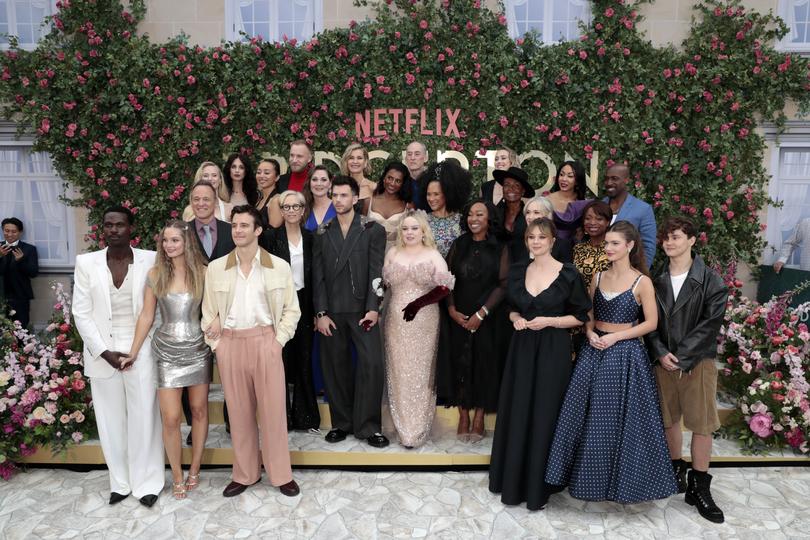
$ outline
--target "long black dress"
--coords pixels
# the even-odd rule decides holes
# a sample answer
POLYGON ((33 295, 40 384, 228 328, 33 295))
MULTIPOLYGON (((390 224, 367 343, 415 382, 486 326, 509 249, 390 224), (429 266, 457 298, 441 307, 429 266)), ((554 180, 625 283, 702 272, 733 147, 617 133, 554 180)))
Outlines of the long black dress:
POLYGON ((481 241, 475 241, 470 233, 464 233, 454 241, 448 254, 448 268, 456 278, 455 288, 448 298, 448 305, 454 305, 457 311, 471 317, 484 305, 490 312, 475 333, 471 333, 451 320, 449 324, 449 355, 447 372, 440 371, 438 392, 447 406, 459 406, 466 409, 483 408, 487 413, 497 410, 502 360, 505 351, 497 346, 497 325, 500 318, 506 316, 500 307, 505 294, 506 279, 508 274, 508 256, 505 247, 492 235, 481 241))
MULTIPOLYGON (((529 510, 536 510, 543 507, 554 490, 544 483, 548 455, 555 431, 557 416, 565 395, 572 369, 571 341, 567 329, 549 327, 538 331, 528 329, 514 332, 508 353, 501 391, 489 473, 489 490, 495 493, 502 493, 503 504, 515 505, 525 501, 529 510)), ((583 322, 587 321, 591 302, 581 277, 572 264, 564 264, 558 276, 548 288, 533 296, 526 290, 525 281, 528 260, 512 265, 509 274, 507 293, 510 306, 528 320, 538 316, 557 316, 572 315, 583 322)))

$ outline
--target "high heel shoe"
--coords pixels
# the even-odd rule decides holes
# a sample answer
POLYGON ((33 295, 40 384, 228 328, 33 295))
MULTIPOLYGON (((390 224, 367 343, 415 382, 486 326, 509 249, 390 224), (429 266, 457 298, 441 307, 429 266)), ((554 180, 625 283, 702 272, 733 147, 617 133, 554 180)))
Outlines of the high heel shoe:
POLYGON ((172 494, 176 500, 182 500, 186 498, 187 487, 185 482, 181 482, 177 483, 172 483, 172 494))
POLYGON ((185 486, 187 491, 193 490, 199 486, 200 473, 199 472, 196 474, 191 474, 189 473, 185 481, 185 486))

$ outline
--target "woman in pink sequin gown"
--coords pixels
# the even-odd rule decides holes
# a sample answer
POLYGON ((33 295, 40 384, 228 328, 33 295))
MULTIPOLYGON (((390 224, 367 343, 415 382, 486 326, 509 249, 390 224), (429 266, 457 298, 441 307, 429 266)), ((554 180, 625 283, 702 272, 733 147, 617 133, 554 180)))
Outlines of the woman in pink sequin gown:
POLYGON ((401 444, 409 448, 420 446, 426 441, 430 433, 436 406, 435 375, 439 325, 439 300, 448 294, 456 279, 449 272, 445 261, 437 249, 424 211, 407 211, 400 222, 395 246, 387 253, 383 270, 383 278, 390 289, 384 324, 387 390, 392 418, 401 444))

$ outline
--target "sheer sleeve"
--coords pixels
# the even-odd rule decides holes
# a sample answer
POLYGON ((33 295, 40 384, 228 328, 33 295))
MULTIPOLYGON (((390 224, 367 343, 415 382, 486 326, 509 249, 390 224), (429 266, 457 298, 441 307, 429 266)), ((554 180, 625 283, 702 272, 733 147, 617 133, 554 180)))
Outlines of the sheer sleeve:
MULTIPOLYGON (((459 238, 453 241, 450 247, 447 257, 447 265, 450 273, 452 273, 454 267, 455 259, 457 256, 459 238)), ((446 299, 446 301, 448 306, 455 306, 454 295, 452 289, 446 299)))
POLYGON ((584 284, 582 277, 573 265, 566 265, 571 275, 570 284, 571 288, 569 296, 566 302, 566 308, 565 313, 571 315, 584 322, 589 322, 589 312, 592 306, 592 302, 584 284))
POLYGON ((447 263, 438 251, 434 263, 434 268, 433 281, 435 286, 441 287, 445 287, 451 290, 454 288, 455 282, 455 276, 449 271, 447 263))
POLYGON ((503 246, 501 246, 498 279, 498 284, 489 294, 483 304, 490 312, 505 298, 507 281, 509 273, 509 251, 503 246))

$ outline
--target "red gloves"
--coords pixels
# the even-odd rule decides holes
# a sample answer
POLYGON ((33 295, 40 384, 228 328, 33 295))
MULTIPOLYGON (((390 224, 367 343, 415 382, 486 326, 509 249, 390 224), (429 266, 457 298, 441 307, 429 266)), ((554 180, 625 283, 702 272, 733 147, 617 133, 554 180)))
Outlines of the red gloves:
POLYGON ((438 302, 450 293, 450 288, 443 286, 438 286, 427 293, 411 302, 403 308, 403 317, 405 321, 412 321, 420 309, 428 305, 438 302))

